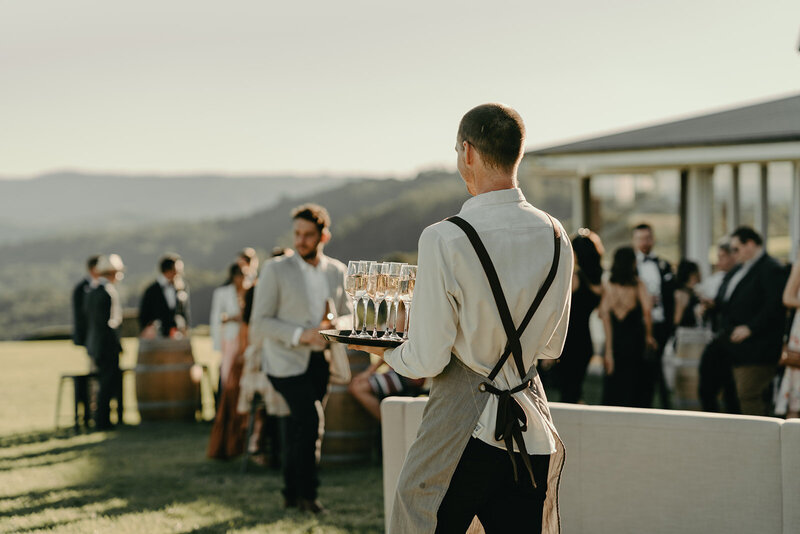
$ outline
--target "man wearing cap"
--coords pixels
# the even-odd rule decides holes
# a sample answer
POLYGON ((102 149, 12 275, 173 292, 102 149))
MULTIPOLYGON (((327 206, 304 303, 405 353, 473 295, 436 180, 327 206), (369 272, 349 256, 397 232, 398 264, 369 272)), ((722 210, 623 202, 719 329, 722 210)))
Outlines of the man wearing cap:
POLYGON ((97 287, 87 295, 86 307, 88 328, 86 342, 88 353, 96 365, 99 378, 99 387, 96 426, 97 430, 106 430, 114 428, 110 420, 110 401, 113 396, 117 399, 117 408, 118 422, 122 423, 123 404, 122 399, 122 375, 119 365, 119 355, 122 350, 120 339, 120 328, 123 318, 121 302, 115 285, 123 276, 124 266, 120 257, 115 254, 99 256, 96 268, 98 274, 97 287))

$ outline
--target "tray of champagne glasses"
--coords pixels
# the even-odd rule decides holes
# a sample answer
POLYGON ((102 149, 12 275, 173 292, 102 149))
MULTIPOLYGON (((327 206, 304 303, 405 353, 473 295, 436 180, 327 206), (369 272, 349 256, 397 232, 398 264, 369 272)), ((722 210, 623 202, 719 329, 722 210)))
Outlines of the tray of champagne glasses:
POLYGON ((358 335, 353 336, 351 330, 321 330, 320 333, 327 341, 352 345, 371 346, 376 347, 393 348, 398 346, 403 343, 404 339, 382 338, 384 331, 377 331, 377 337, 367 336, 361 337, 358 335))
POLYGON ((349 262, 345 283, 345 291, 352 301, 356 325, 350 330, 324 330, 319 333, 328 341, 347 344, 390 348, 398 346, 406 339, 409 327, 410 313, 417 271, 417 266, 404 263, 360 260, 349 262), (378 330, 381 322, 385 324, 384 330, 378 330), (400 312, 399 304, 403 305, 402 316, 400 312), (370 301, 372 312, 369 306, 370 301))

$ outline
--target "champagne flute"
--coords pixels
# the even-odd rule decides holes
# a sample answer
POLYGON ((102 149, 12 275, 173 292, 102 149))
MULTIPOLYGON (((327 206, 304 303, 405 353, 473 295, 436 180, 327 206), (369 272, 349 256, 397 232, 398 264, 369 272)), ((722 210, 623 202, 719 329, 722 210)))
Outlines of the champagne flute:
POLYGON ((410 322, 410 313, 414 290, 417 271, 417 265, 407 265, 402 268, 401 273, 400 298, 404 304, 405 314, 405 320, 404 331, 402 339, 407 341, 410 322))
POLYGON ((399 302, 398 298, 400 282, 400 273, 403 264, 394 262, 389 263, 385 298, 388 304, 387 311, 387 321, 386 330, 381 339, 392 339, 390 340, 401 339, 396 335, 397 311, 399 302), (389 327, 389 319, 392 306, 393 304, 395 314, 393 326, 391 333, 389 327))
POLYGON ((360 261, 349 261, 347 273, 345 281, 345 291, 352 300, 354 313, 350 336, 353 337, 358 336, 355 328, 357 315, 357 305, 362 296, 363 286, 363 276, 360 272, 360 261))
POLYGON ((371 336, 367 329, 367 314, 368 310, 369 296, 367 293, 367 282, 371 265, 377 262, 364 260, 359 262, 359 271, 362 276, 362 287, 361 298, 364 304, 364 312, 361 331, 356 337, 363 338, 370 338, 371 336))
POLYGON ((387 263, 373 263, 370 267, 367 289, 367 293, 374 303, 374 326, 372 338, 378 338, 377 332, 378 320, 380 306, 385 298, 386 282, 388 267, 387 263))

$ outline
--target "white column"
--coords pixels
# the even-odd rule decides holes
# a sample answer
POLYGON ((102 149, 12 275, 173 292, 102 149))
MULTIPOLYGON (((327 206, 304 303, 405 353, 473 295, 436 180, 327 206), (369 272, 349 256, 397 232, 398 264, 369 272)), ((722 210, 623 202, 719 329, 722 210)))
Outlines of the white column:
POLYGON ((768 239, 768 165, 764 163, 760 165, 758 189, 755 208, 755 230, 761 234, 764 240, 765 246, 768 239))
POLYGON ((712 246, 713 232, 713 168, 691 168, 688 177, 686 200, 686 219, 685 223, 686 233, 685 237, 686 243, 686 258, 698 263, 704 277, 709 275, 711 271, 711 264, 709 258, 709 252, 712 246))
POLYGON ((571 233, 577 231, 577 229, 588 226, 588 221, 585 220, 586 207, 585 206, 583 191, 583 177, 575 177, 572 181, 572 219, 573 227, 570 232, 571 233))
POLYGON ((740 224, 740 185, 739 170, 740 168, 738 164, 732 164, 731 170, 730 196, 728 200, 727 219, 727 234, 729 234, 735 230, 740 224))
POLYGON ((794 262, 797 257, 800 246, 800 161, 793 162, 792 177, 792 200, 790 210, 790 226, 791 254, 790 261, 794 262))

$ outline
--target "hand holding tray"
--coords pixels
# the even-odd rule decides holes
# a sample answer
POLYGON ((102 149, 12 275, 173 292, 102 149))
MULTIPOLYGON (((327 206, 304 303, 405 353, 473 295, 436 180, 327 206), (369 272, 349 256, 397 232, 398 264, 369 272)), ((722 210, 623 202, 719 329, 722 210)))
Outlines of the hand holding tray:
MULTIPOLYGON (((351 345, 372 346, 377 347, 394 348, 403 343, 403 340, 382 339, 378 338, 351 336, 351 330, 321 330, 320 333, 327 341, 351 345)), ((378 331, 378 336, 383 335, 383 331, 378 331)))

